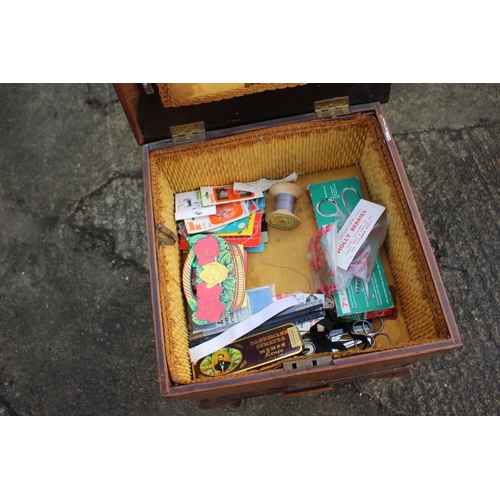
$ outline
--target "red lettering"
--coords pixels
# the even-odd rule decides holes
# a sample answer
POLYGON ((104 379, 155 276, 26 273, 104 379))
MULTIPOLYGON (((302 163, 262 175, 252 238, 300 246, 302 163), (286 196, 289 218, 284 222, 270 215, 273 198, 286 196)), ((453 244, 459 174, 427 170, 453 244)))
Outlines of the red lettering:
POLYGON ((363 218, 366 214, 366 210, 362 210, 360 213, 360 215, 358 217, 354 222, 350 229, 353 233, 363 218))
POLYGON ((337 251, 337 253, 340 253, 341 251, 347 243, 351 235, 347 234, 344 239, 339 245, 337 251))

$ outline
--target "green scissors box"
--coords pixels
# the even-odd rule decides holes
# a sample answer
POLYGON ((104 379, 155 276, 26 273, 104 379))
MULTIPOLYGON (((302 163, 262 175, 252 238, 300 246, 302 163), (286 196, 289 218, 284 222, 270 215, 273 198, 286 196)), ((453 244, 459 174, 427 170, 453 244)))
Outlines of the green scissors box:
MULTIPOLYGON (((359 379, 408 374, 413 363, 460 347, 461 341, 443 284, 403 166, 381 104, 389 99, 390 85, 385 84, 115 84, 116 90, 137 141, 143 148, 145 211, 151 281, 152 306, 160 388, 162 397, 195 400, 203 408, 264 394, 280 394, 284 397, 330 390, 336 383, 359 379), (189 354, 189 313, 181 286, 183 258, 176 233, 174 194, 192 191, 204 186, 249 182, 260 178, 281 179, 293 172, 299 174, 296 184, 303 187, 344 177, 358 177, 365 197, 386 208, 390 221, 382 257, 394 303, 394 312, 383 328, 391 338, 391 345, 377 345, 374 349, 298 356, 244 372, 197 378, 193 376, 189 354)), ((318 230, 309 195, 298 200, 295 207, 301 225, 290 231, 268 228, 269 240, 263 253, 248 254, 247 289, 275 283, 277 295, 308 290, 311 278, 306 252, 307 242, 318 230)), ((274 210, 274 198, 268 194, 266 210, 274 210)))

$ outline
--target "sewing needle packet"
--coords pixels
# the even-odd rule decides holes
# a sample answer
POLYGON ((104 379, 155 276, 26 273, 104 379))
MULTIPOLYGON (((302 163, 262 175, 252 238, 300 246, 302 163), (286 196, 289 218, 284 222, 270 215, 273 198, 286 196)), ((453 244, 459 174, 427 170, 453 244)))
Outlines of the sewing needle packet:
MULTIPOLYGON (((250 210, 246 201, 242 201, 220 205, 216 205, 216 213, 212 215, 189 219, 185 219, 185 227, 186 231, 189 235, 204 232, 212 232, 217 229, 225 226, 230 223, 246 218, 250 215, 250 210)), ((246 228, 247 223, 245 222, 240 229, 246 228)))
POLYGON ((190 191, 191 192, 175 193, 175 220, 177 221, 186 219, 212 215, 216 214, 216 205, 211 205, 203 206, 202 201, 201 192, 200 190, 190 191))
POLYGON ((200 187, 202 206, 209 206, 213 205, 238 202, 263 197, 263 192, 260 190, 236 190, 230 185, 226 185, 222 186, 216 186, 200 187))
POLYGON ((355 207, 342 227, 337 235, 337 250, 336 255, 337 267, 347 270, 359 249, 365 241, 378 220, 385 210, 385 207, 374 203, 362 198, 355 207))

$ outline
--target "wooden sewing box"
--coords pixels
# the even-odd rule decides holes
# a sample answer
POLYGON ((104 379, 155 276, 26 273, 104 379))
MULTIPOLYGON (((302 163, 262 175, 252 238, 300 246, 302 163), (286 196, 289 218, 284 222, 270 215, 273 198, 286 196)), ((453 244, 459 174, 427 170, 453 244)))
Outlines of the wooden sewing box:
MULTIPOLYGON (((316 84, 115 84, 115 88, 137 142, 142 148, 145 206, 154 326, 161 397, 195 400, 200 408, 209 408, 261 395, 276 394, 288 397, 331 390, 335 384, 362 379, 409 375, 413 364, 462 346, 460 337, 444 286, 403 165, 381 105, 389 100, 390 84, 316 84), (207 186, 254 181, 261 178, 280 179, 293 172, 298 174, 297 184, 305 188, 311 182, 327 180, 334 176, 360 175, 365 196, 386 208, 390 222, 382 253, 395 305, 395 313, 384 322, 392 340, 391 345, 373 349, 301 356, 250 371, 210 378, 194 379, 189 355, 187 307, 181 285, 183 256, 179 249, 174 212, 174 195, 207 186)), ((287 231, 268 227, 269 240, 263 253, 248 254, 247 288, 274 283, 277 293, 311 292, 304 277, 310 272, 306 255, 306 242, 317 230, 310 201, 305 195, 296 206, 301 223, 297 229, 287 231)), ((273 209, 274 199, 268 194, 266 212, 273 209)))

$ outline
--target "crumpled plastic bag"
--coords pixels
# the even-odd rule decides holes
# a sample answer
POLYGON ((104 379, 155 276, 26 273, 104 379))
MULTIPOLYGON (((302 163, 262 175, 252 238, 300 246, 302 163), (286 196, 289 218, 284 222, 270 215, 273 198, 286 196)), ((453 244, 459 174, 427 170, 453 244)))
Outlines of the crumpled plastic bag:
POLYGON ((318 230, 315 236, 308 241, 307 248, 307 255, 313 279, 314 290, 318 293, 323 293, 327 296, 332 296, 334 293, 344 291, 354 277, 360 279, 366 283, 370 281, 380 249, 386 237, 389 219, 385 212, 376 223, 369 235, 356 254, 347 271, 341 269, 336 265, 337 233, 337 223, 331 223, 318 230))

